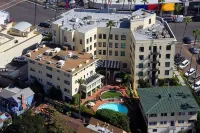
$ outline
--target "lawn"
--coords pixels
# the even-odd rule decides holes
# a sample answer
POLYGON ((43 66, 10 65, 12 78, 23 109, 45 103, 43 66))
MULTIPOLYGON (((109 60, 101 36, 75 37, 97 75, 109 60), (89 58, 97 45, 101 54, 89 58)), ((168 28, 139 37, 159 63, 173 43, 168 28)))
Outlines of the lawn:
POLYGON ((119 98, 123 95, 119 92, 115 91, 106 91, 108 92, 104 92, 101 96, 102 99, 113 98, 119 98))

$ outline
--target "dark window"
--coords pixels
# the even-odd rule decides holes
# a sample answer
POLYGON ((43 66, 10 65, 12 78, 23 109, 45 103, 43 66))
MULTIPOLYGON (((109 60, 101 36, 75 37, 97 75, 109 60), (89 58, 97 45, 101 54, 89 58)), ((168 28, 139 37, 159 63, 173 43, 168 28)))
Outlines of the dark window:
POLYGON ((154 129, 151 131, 156 132, 157 132, 157 129, 154 129))
POLYGON ((139 59, 142 60, 144 60, 144 55, 139 55, 139 59))
POLYGON ((82 39, 80 39, 80 44, 82 44, 82 39))
POLYGON ((149 19, 149 24, 151 24, 151 19, 149 19))
POLYGON ((73 38, 73 42, 75 42, 75 38, 73 38))
POLYGON ((90 45, 90 50, 92 50, 92 45, 90 45))
POLYGON ((98 54, 101 55, 102 55, 102 50, 97 50, 99 51, 98 54))
POLYGON ((102 39, 102 34, 99 34, 99 39, 102 39))
POLYGON ((106 55, 106 50, 103 50, 103 55, 106 55))
POLYGON ((94 43, 94 49, 96 47, 96 43, 94 43))
POLYGON ((96 55, 96 49, 94 52, 94 55, 96 55))
POLYGON ((112 56, 112 50, 109 50, 109 55, 112 56))
POLYGON ((123 63, 123 68, 127 68, 127 63, 123 63))
POLYGON ((159 54, 159 58, 161 58, 161 54, 159 54))
POLYGON ((166 59, 170 59, 170 54, 166 54, 166 59))
POLYGON ((149 50, 151 50, 151 46, 149 46, 149 50))
POLYGON ((89 43, 89 39, 87 39, 87 45, 89 43))
POLYGON ((126 48, 126 43, 121 43, 121 48, 124 49, 126 48))
POLYGON ((167 113, 161 113, 161 116, 167 116, 167 113))
POLYGON ((139 68, 143 68, 143 63, 139 63, 139 68))
POLYGON ((87 47, 86 49, 87 53, 89 51, 89 47, 87 47))
POLYGON ((165 75, 169 75, 169 70, 165 70, 165 75))
POLYGON ((126 40, 126 35, 121 35, 121 40, 126 40))
POLYGON ((118 43, 115 43, 115 48, 118 48, 118 43))
POLYGON ((165 62, 165 67, 170 67, 170 62, 165 62))
POLYGON ((106 47, 106 42, 103 42, 103 47, 106 47))
POLYGON ((110 42, 109 44, 109 48, 112 48, 112 44, 114 43, 110 42))
POLYGON ((118 35, 115 35, 115 40, 118 40, 119 39, 118 35))
POLYGON ((51 72, 52 70, 52 68, 48 66, 46 66, 46 69, 50 70, 51 72))
POLYGON ((52 78, 52 75, 47 73, 46 74, 46 75, 48 78, 52 78))
POLYGON ((35 64, 35 61, 29 60, 30 63, 35 64))
POLYGON ((103 34, 103 39, 106 39, 106 34, 103 34))
POLYGON ((60 80, 59 76, 58 78, 57 76, 57 80, 60 80))
POLYGON ((138 71, 138 76, 143 76, 143 72, 141 70, 139 73, 138 71))
POLYGON ((188 123, 194 123, 196 121, 194 120, 188 120, 188 123))
POLYGON ((139 51, 142 52, 144 52, 144 47, 139 47, 139 51))
POLYGON ((125 56, 125 51, 121 51, 121 56, 125 56))
POLYGON ((96 33, 94 36, 94 40, 96 40, 96 33))
POLYGON ((92 42, 92 37, 90 37, 90 42, 92 42))
POLYGON ((149 114, 149 117, 157 117, 157 114, 149 114))
POLYGON ((188 115, 195 115, 197 113, 195 112, 188 112, 188 115))
POLYGON ((166 48, 166 50, 171 50, 171 45, 167 45, 166 48))
POLYGON ((161 51, 162 47, 162 46, 159 47, 161 51))
POLYGON ((174 116, 176 114, 173 112, 172 111, 171 116, 174 116))
POLYGON ((112 34, 108 35, 110 36, 110 40, 114 39, 113 38, 113 35, 112 34))
POLYGON ((115 56, 118 56, 118 51, 115 51, 115 56))
POLYGON ((102 47, 102 42, 99 42, 98 45, 100 47, 102 47))
POLYGON ((70 85, 70 82, 66 80, 64 80, 64 83, 68 85, 70 85))

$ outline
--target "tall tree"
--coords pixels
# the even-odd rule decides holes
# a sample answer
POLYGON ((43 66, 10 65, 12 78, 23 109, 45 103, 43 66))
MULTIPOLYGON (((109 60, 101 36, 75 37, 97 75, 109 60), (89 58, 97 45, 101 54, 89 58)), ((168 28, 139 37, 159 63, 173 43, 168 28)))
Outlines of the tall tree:
POLYGON ((161 5, 166 1, 164 0, 158 0, 158 7, 157 12, 158 10, 157 14, 159 15, 159 13, 161 17, 162 10, 160 10, 161 5))
POLYGON ((183 8, 183 6, 182 5, 178 3, 179 4, 175 4, 175 30, 176 32, 176 27, 178 15, 183 8))
POLYGON ((85 81, 81 78, 77 80, 77 82, 79 85, 79 119, 81 119, 81 86, 84 82, 85 81))
POLYGON ((112 27, 116 26, 115 25, 114 21, 110 20, 109 21, 106 25, 106 27, 109 27, 109 31, 108 40, 106 47, 107 48, 106 51, 106 75, 105 73, 106 79, 106 84, 107 86, 108 75, 107 77, 108 65, 108 53, 109 55, 108 48, 110 46, 108 46, 110 42, 110 39, 112 27))
MULTIPOLYGON (((185 37, 185 33, 188 25, 191 21, 192 23, 192 21, 191 17, 188 17, 188 16, 184 18, 185 26, 183 35, 183 39, 185 37)), ((180 50, 180 55, 182 51, 182 46, 183 44, 182 42, 180 50)))
MULTIPOLYGON (((197 40, 197 39, 200 35, 200 29, 197 29, 193 30, 193 36, 195 37, 194 46, 195 48, 197 40)), ((193 54, 194 56, 193 52, 190 60, 190 64, 189 71, 191 68, 192 62, 193 54)), ((187 79, 187 81, 189 77, 188 75, 187 79)))
POLYGON ((145 8, 146 3, 148 3, 148 0, 143 0, 140 2, 142 2, 144 6, 144 10, 145 8))
POLYGON ((34 21, 34 26, 36 26, 36 22, 37 10, 36 12, 37 8, 36 0, 35 1, 35 8, 34 21))

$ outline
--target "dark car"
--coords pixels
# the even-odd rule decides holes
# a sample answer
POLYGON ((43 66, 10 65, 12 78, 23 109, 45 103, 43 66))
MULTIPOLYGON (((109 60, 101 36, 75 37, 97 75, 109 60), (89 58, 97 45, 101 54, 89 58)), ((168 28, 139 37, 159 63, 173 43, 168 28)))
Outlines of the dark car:
POLYGON ((165 16, 164 21, 168 21, 166 22, 170 23, 174 22, 174 19, 171 17, 166 17, 165 16))
POLYGON ((51 26, 50 24, 45 22, 41 22, 38 26, 48 28, 52 27, 51 26))
POLYGON ((184 43, 187 44, 191 44, 191 39, 188 37, 184 37, 183 40, 184 43))
POLYGON ((190 50, 189 51, 193 54, 199 54, 199 50, 197 48, 193 47, 188 49, 190 50))

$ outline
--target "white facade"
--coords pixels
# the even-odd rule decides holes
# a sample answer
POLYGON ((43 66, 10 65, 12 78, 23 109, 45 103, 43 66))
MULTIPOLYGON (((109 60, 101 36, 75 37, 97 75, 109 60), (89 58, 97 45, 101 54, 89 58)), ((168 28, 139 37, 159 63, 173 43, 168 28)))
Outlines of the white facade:
POLYGON ((0 25, 3 25, 8 23, 9 21, 10 23, 10 14, 8 12, 2 11, 0 9, 0 25))

